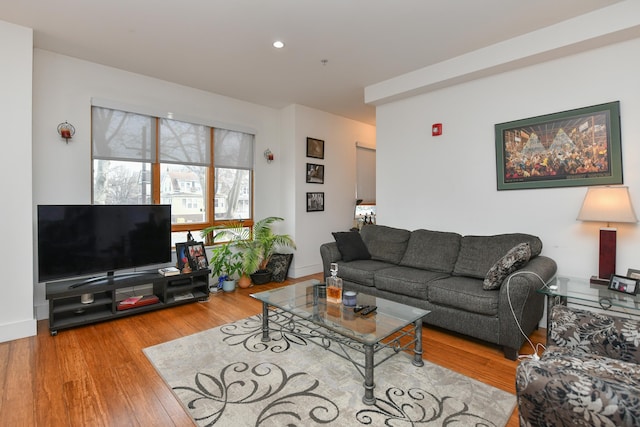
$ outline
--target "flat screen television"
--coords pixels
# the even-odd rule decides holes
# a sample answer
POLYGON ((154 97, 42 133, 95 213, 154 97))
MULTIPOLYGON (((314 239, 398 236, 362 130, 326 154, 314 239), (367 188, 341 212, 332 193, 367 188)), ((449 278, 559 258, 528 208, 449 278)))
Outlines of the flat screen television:
POLYGON ((115 271, 171 262, 171 205, 38 205, 37 210, 38 276, 40 282, 76 277, 81 277, 99 273, 112 276, 115 271))

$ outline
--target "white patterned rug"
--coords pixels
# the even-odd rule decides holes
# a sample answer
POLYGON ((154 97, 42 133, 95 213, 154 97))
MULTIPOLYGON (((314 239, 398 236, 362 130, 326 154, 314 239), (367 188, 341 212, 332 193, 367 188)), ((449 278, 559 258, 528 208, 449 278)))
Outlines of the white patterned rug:
MULTIPOLYGON (((515 396, 428 362, 422 368, 411 364, 412 355, 400 353, 374 368, 376 404, 367 406, 362 402, 364 379, 354 365, 310 341, 317 341, 306 327, 282 328, 271 322, 271 341, 263 344, 261 314, 236 322, 144 349, 145 354, 199 426, 315 426, 324 425, 347 426, 505 426, 515 406, 515 396)), ((270 312, 270 320, 282 320, 283 314, 270 312)), ((323 339, 323 345, 337 345, 323 339)))

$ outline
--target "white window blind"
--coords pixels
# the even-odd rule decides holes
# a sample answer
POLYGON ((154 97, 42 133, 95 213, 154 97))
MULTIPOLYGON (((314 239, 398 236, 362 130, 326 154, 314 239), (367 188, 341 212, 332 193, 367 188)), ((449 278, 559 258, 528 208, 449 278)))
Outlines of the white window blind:
POLYGON ((252 169, 254 160, 253 155, 254 135, 246 133, 216 128, 214 131, 214 162, 216 167, 223 168, 252 169))
POLYGON ((161 119, 160 124, 160 162, 165 163, 174 163, 206 166, 210 165, 210 128, 206 126, 194 124, 173 120, 161 119))
POLYGON ((148 116, 98 107, 92 107, 92 135, 93 155, 94 159, 111 160, 129 160, 153 162, 156 160, 154 119, 148 116))
POLYGON ((376 152, 375 148, 368 147, 360 143, 356 143, 356 172, 357 176, 356 187, 356 199, 361 199, 364 204, 376 204, 376 152))

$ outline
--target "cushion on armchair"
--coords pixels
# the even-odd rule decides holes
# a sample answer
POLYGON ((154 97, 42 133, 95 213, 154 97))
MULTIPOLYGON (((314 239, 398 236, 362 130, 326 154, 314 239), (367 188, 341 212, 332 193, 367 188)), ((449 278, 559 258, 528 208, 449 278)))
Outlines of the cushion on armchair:
POLYGON ((640 321, 557 305, 552 308, 548 343, 548 348, 539 360, 523 360, 518 366, 516 372, 516 384, 520 421, 520 425, 561 426, 577 425, 592 426, 640 426, 640 361, 638 349, 640 342, 640 321))

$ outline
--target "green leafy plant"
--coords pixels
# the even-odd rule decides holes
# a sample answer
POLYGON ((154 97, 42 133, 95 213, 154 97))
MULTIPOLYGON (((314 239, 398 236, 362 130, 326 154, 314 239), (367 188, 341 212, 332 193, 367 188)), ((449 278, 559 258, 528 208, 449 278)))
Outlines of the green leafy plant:
POLYGON ((224 243, 213 247, 210 263, 212 273, 212 277, 222 278, 224 280, 234 280, 242 273, 242 254, 239 252, 234 252, 232 249, 232 245, 228 243, 224 243))
POLYGON ((275 234, 272 229, 273 224, 284 220, 283 218, 271 216, 255 222, 251 228, 247 227, 241 222, 228 225, 209 227, 202 231, 203 236, 214 232, 214 240, 217 238, 226 238, 230 241, 225 244, 231 246, 242 254, 242 265, 240 273, 245 274, 251 274, 259 270, 265 270, 268 263, 272 255, 279 249, 296 249, 296 244, 290 235, 286 234, 275 234))

